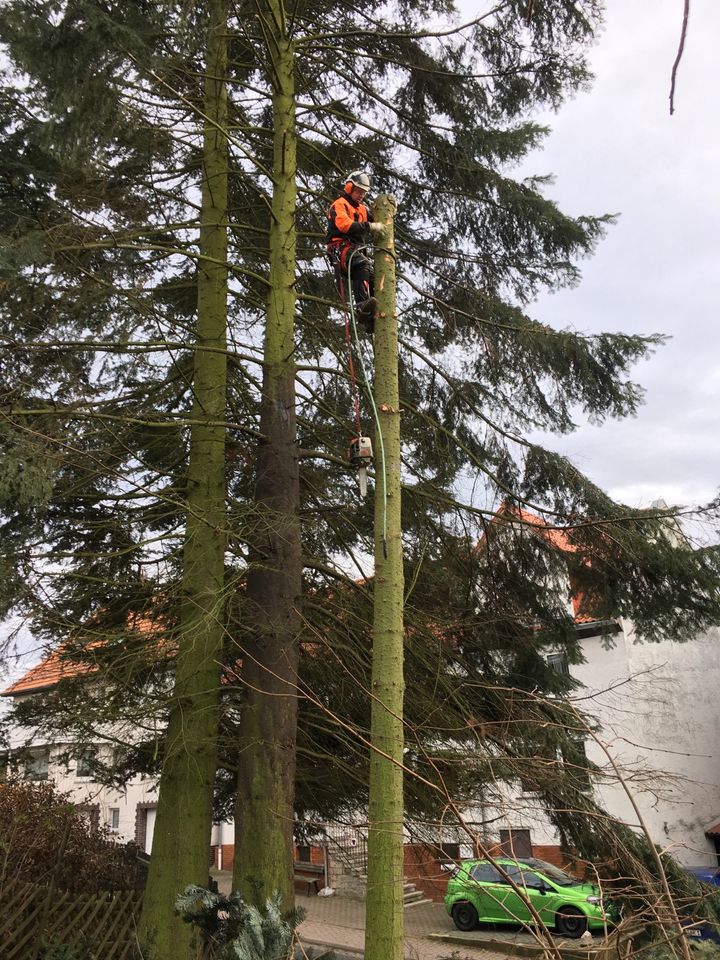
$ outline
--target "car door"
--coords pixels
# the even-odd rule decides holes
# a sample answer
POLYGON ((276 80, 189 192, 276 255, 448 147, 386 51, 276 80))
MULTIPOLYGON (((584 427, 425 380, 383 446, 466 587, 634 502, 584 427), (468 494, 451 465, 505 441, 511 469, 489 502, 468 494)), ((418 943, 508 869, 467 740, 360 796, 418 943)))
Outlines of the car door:
POLYGON ((502 905, 507 889, 507 885, 494 865, 486 861, 476 865, 471 872, 473 898, 480 921, 493 922, 505 919, 505 912, 502 905))
POLYGON ((549 924, 553 923, 554 893, 540 876, 528 867, 521 865, 506 865, 505 870, 522 892, 522 895, 517 892, 506 882, 502 908, 504 912, 504 918, 507 922, 524 923, 535 923, 534 917, 528 906, 529 901, 544 923, 549 924))

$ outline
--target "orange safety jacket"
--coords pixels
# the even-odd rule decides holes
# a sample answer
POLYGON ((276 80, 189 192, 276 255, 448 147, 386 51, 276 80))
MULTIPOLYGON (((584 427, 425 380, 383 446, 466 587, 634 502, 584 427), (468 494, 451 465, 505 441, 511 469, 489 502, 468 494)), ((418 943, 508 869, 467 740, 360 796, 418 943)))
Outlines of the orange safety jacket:
POLYGON ((358 244, 367 237, 367 223, 373 222, 373 217, 364 203, 355 201, 347 195, 343 195, 333 202, 327 212, 328 225, 326 241, 329 245, 344 243, 358 244))

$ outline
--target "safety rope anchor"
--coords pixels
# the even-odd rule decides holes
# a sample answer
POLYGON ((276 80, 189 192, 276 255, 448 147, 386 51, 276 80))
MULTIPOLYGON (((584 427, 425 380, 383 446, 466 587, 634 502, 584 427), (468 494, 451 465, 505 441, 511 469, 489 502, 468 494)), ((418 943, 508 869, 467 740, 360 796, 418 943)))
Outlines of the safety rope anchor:
POLYGON ((358 479, 360 494, 363 499, 367 494, 367 469, 373 460, 373 456, 372 443, 370 437, 362 436, 354 437, 351 442, 349 454, 349 460, 351 465, 357 468, 358 472, 358 479))

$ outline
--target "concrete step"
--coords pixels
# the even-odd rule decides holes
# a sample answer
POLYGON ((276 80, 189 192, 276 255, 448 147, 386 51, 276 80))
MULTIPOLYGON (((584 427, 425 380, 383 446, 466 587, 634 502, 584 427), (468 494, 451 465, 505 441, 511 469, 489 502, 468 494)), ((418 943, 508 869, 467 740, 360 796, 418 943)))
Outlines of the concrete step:
MULTIPOLYGON (((422 891, 417 889, 416 885, 410 881, 405 880, 403 883, 403 901, 404 907, 408 907, 432 903, 433 901, 425 897, 422 891)), ((367 884, 367 875, 363 873, 354 874, 358 880, 367 884)))
POLYGON ((407 910, 408 909, 433 903, 433 901, 427 898, 421 898, 423 899, 414 900, 410 902, 405 901, 404 906, 407 910))
POLYGON ((422 891, 414 889, 414 890, 404 892, 403 899, 406 906, 410 904, 418 901, 424 899, 424 895, 422 891))

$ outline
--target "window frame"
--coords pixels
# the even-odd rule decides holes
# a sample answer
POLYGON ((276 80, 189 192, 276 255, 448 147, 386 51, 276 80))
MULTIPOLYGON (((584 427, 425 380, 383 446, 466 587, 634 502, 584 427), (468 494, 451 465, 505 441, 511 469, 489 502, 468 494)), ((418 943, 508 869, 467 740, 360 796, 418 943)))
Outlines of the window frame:
POLYGON ((47 749, 30 751, 27 756, 24 762, 24 779, 34 782, 44 782, 49 780, 49 775, 50 755, 49 748, 45 748, 47 749), (41 770, 38 774, 37 766, 41 765, 41 770))
POLYGON ((571 676, 570 667, 566 651, 556 651, 545 654, 545 659, 548 667, 557 673, 562 676, 571 676))
POLYGON ((93 778, 92 763, 97 759, 98 751, 96 747, 88 747, 76 758, 76 779, 81 780, 90 780, 93 778), (85 773, 82 765, 87 762, 90 757, 89 763, 90 767, 85 773))

